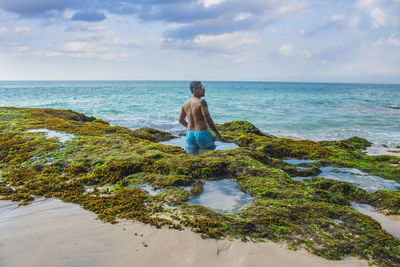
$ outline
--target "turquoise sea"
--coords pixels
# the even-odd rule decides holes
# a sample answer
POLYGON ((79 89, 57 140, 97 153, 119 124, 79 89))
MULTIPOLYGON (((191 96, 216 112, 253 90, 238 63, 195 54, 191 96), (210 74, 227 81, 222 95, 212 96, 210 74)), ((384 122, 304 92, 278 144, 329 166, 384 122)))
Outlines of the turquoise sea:
MULTIPOLYGON (((202 81, 206 89, 206 98, 212 116, 216 124, 234 120, 246 120, 251 122, 263 131, 272 135, 297 137, 315 140, 338 140, 357 135, 365 138, 376 144, 382 144, 392 147, 400 146, 400 85, 366 84, 307 83, 265 82, 228 82, 202 81)), ((63 109, 71 109, 109 121, 113 125, 120 125, 134 129, 142 127, 151 127, 177 134, 184 133, 186 129, 177 122, 182 103, 190 96, 189 81, 17 81, 0 81, 0 106, 33 107, 63 109)))

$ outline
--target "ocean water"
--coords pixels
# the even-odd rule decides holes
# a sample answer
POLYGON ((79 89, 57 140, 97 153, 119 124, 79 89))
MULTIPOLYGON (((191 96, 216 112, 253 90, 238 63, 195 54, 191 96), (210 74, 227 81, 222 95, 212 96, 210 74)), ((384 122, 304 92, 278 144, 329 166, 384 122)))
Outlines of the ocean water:
MULTIPOLYGON (((400 145, 400 85, 311 83, 257 82, 219 82, 203 81, 206 88, 206 98, 212 116, 216 124, 234 120, 246 120, 253 123, 264 132, 275 135, 296 137, 314 140, 337 140, 357 136, 363 137, 374 143, 395 147, 400 145)), ((26 81, 22 82, 0 81, 0 106, 33 107, 63 109, 71 109, 109 121, 113 125, 119 125, 131 128, 150 127, 177 134, 184 133, 186 129, 177 122, 182 103, 190 97, 189 81, 26 81)))

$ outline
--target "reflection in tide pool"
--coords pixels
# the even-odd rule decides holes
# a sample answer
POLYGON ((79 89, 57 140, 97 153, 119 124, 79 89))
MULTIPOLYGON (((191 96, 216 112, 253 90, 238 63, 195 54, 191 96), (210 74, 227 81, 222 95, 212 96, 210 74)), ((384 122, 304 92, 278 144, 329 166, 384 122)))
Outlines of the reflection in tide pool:
MULTIPOLYGON (((181 137, 179 138, 175 138, 168 141, 160 142, 162 144, 181 147, 185 149, 185 143, 186 137, 181 137)), ((216 146, 216 150, 225 150, 237 148, 239 147, 236 144, 232 143, 226 143, 218 141, 215 142, 216 146)), ((209 150, 205 149, 200 149, 198 150, 193 152, 189 152, 189 154, 199 155, 209 150)))
MULTIPOLYGON (((350 183, 356 186, 365 190, 370 193, 375 192, 379 190, 397 190, 400 188, 400 184, 392 180, 388 180, 383 178, 365 173, 357 169, 349 168, 323 167, 319 169, 323 172, 317 176, 320 177, 337 180, 350 183)), ((305 179, 310 179, 310 177, 293 177, 292 179, 301 181, 305 179)))
POLYGON ((289 159, 287 160, 282 160, 285 162, 289 164, 295 165, 303 163, 311 163, 316 162, 316 160, 312 160, 296 159, 289 159))
POLYGON ((369 216, 379 222, 384 230, 391 234, 394 238, 400 239, 400 222, 390 219, 382 214, 376 211, 376 209, 372 206, 365 204, 351 203, 351 206, 356 210, 365 215, 369 216))
POLYGON ((310 167, 308 167, 300 166, 297 165, 302 164, 307 164, 307 166, 308 166, 309 163, 312 163, 317 161, 318 160, 313 160, 297 159, 290 159, 286 160, 282 160, 285 162, 289 164, 295 165, 295 166, 297 170, 306 169, 310 167))
POLYGON ((240 211, 240 209, 250 204, 254 199, 249 195, 236 188, 237 183, 235 181, 227 179, 215 181, 207 181, 204 186, 204 190, 200 197, 191 199, 187 204, 195 205, 199 205, 210 208, 215 211, 227 213, 236 213, 240 211))

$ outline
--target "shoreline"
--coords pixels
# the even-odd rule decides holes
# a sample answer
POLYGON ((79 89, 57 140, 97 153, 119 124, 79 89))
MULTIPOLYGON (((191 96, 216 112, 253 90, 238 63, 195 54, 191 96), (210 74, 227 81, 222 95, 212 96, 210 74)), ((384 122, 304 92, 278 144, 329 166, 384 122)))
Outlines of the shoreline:
POLYGON ((96 215, 75 204, 65 203, 56 199, 38 199, 28 206, 17 207, 17 203, 6 201, 0 201, 0 238, 1 242, 0 263, 4 266, 131 266, 281 266, 368 266, 367 261, 349 257, 339 261, 331 261, 302 250, 297 251, 289 250, 284 246, 268 240, 262 243, 208 239, 203 239, 197 234, 187 229, 181 231, 164 228, 160 229, 143 224, 124 221, 114 225, 95 220, 96 215))

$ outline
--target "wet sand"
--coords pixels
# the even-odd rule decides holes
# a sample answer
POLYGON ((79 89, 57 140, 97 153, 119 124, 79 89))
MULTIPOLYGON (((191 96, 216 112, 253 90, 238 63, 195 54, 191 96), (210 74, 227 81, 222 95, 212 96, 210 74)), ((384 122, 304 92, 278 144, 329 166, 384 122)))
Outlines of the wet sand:
POLYGON ((398 239, 400 239, 400 215, 385 215, 381 213, 378 212, 373 206, 366 204, 351 203, 351 206, 356 210, 368 216, 369 216, 379 222, 384 230, 385 230, 393 236, 398 239))
POLYGON ((28 206, 19 207, 14 203, 6 201, 0 201, 0 266, 152 266, 279 266, 368 266, 367 261, 362 261, 349 257, 341 261, 330 261, 303 251, 295 251, 289 250, 284 246, 269 241, 262 243, 207 239, 203 240, 200 235, 187 230, 181 231, 166 229, 157 229, 148 225, 126 221, 113 225, 96 220, 96 215, 83 209, 77 205, 65 203, 55 199, 41 199, 28 206))
POLYGON ((400 223, 400 215, 385 215, 386 217, 393 221, 398 222, 400 223))

